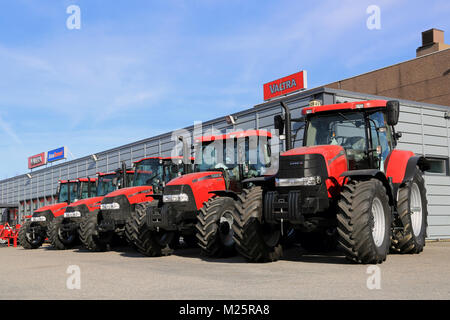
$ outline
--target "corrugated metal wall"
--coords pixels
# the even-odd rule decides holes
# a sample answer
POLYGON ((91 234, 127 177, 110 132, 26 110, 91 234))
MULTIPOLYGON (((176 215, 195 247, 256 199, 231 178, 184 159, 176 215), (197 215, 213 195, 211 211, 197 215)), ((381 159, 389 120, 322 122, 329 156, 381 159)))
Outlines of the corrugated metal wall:
MULTIPOLYGON (((99 161, 95 162, 90 156, 56 165, 33 172, 31 180, 25 175, 0 181, 0 203, 17 203, 24 200, 36 199, 38 207, 50 202, 43 198, 55 194, 58 179, 73 179, 78 177, 95 176, 95 172, 105 172, 117 169, 124 160, 129 166, 132 162, 147 156, 169 156, 174 145, 170 132, 165 134, 133 143, 110 150, 96 153, 99 161), (44 200, 41 204, 40 199, 44 200)), ((404 134, 398 148, 411 150, 416 153, 428 156, 449 156, 449 124, 443 115, 449 108, 406 101, 401 101, 400 123, 396 129, 404 134)), ((450 177, 426 174, 426 178, 430 214, 428 234, 430 238, 450 238, 450 177)), ((235 114, 237 120, 234 126, 227 124, 224 118, 219 118, 203 123, 203 133, 209 130, 254 129, 273 129, 273 116, 282 112, 278 101, 272 101, 254 107, 235 114)), ((301 108, 306 107, 312 98, 322 100, 324 104, 338 102, 383 98, 379 97, 325 88, 318 88, 290 96, 285 100, 292 111, 294 117, 299 117, 301 108)), ((31 213, 33 209, 33 204, 31 200, 29 207, 25 204, 19 208, 21 215, 31 213)), ((295 145, 300 146, 302 134, 300 129, 295 145)), ((195 128, 191 126, 184 129, 192 132, 195 128)), ((293 132, 298 128, 294 126, 293 132)))

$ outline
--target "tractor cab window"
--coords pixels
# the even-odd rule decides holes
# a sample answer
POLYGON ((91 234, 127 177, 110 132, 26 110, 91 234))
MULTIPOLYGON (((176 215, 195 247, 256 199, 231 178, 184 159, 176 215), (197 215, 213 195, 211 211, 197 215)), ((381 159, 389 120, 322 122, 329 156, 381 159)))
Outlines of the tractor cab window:
POLYGON ((147 185, 152 186, 159 186, 163 179, 163 169, 162 160, 158 159, 146 159, 136 164, 133 182, 133 186, 143 186, 147 185))
POLYGON ((197 152, 196 159, 201 159, 201 163, 197 163, 195 166, 195 172, 216 171, 223 171, 234 179, 239 178, 239 170, 237 160, 237 143, 236 139, 231 140, 219 140, 210 142, 206 142, 201 145, 197 146, 197 152), (197 154, 201 152, 200 156, 197 154))
POLYGON ((244 169, 244 174, 245 178, 256 177, 264 175, 271 164, 271 159, 270 140, 265 137, 258 137, 256 146, 256 135, 255 137, 247 138, 245 151, 246 153, 244 169))
MULTIPOLYGON (((81 185, 81 193, 80 197, 81 199, 85 199, 91 197, 94 193, 95 195, 95 182, 82 182, 81 185), (90 187, 89 185, 90 183, 90 187)), ((75 199, 71 199, 72 201, 75 199)))
POLYGON ((164 168, 164 182, 167 183, 180 175, 184 174, 184 166, 181 164, 176 164, 171 161, 170 160, 170 164, 166 165, 164 168))
POLYGON ((309 117, 307 126, 306 135, 304 142, 304 146, 327 145, 339 145, 343 147, 346 153, 350 170, 370 168, 367 155, 366 130, 364 115, 360 112, 337 112, 327 115, 316 115, 309 117))
POLYGON ((70 193, 70 201, 72 202, 76 199, 78 198, 78 183, 76 182, 72 182, 68 183, 64 183, 60 185, 59 195, 58 200, 59 203, 66 202, 69 200, 69 191, 70 193))
POLYGON ((385 120, 384 114, 380 111, 378 111, 369 115, 370 131, 371 135, 372 145, 373 152, 371 152, 373 156, 376 167, 384 172, 384 164, 388 155, 393 148, 392 142, 387 138, 392 135, 390 135, 390 128, 386 125, 385 120))
POLYGON ((104 196, 116 190, 116 186, 114 186, 113 181, 113 179, 117 176, 115 175, 104 175, 106 176, 101 176, 98 178, 97 195, 98 196, 104 196))
MULTIPOLYGON (((199 172, 220 170, 225 171, 231 180, 240 181, 242 173, 244 178, 255 177, 263 175, 270 166, 270 162, 271 156, 270 152, 269 139, 265 137, 252 136, 246 138, 223 140, 212 142, 203 143, 200 150, 202 150, 201 163, 195 165, 195 171, 199 172), (243 173, 240 170, 240 164, 242 164, 243 173)), ((197 154, 196 158, 201 159, 197 154)))

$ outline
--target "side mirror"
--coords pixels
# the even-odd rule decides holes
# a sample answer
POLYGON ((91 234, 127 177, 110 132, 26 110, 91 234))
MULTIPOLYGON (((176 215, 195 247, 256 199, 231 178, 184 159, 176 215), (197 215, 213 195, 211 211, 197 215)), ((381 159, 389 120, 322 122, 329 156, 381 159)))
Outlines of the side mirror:
POLYGON ((282 135, 284 134, 284 120, 282 115, 278 115, 274 116, 274 124, 275 130, 279 130, 279 134, 282 135))
POLYGON ((387 102, 386 107, 386 118, 387 124, 393 126, 397 125, 399 117, 400 107, 399 101, 395 100, 391 100, 387 102))
POLYGON ((396 132, 395 135, 395 139, 398 140, 402 137, 402 133, 400 132, 396 132))

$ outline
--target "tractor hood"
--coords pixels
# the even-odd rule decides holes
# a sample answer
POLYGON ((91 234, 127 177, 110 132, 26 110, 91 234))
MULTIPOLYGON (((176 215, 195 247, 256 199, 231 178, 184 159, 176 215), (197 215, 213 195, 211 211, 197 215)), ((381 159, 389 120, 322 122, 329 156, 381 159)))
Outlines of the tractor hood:
POLYGON ((149 193, 153 191, 153 188, 150 186, 140 186, 136 187, 130 187, 116 190, 106 195, 105 198, 118 197, 116 196, 124 195, 128 197, 130 197, 136 194, 141 193, 149 193))
POLYGON ((55 212, 60 210, 63 208, 67 207, 67 203, 65 202, 61 203, 59 203, 51 205, 48 205, 40 208, 34 211, 35 215, 37 213, 41 213, 46 211, 50 211, 54 213, 55 212))
POLYGON ((226 189, 224 177, 222 171, 208 171, 204 172, 199 172, 187 174, 176 178, 170 181, 166 186, 164 190, 164 195, 174 195, 182 193, 187 194, 189 198, 188 203, 183 204, 184 208, 181 210, 186 210, 191 211, 200 209, 206 201, 213 196, 213 191, 222 191, 226 189))
POLYGON ((179 177, 173 179, 169 182, 168 182, 167 186, 172 185, 191 185, 200 181, 205 180, 219 178, 223 178, 222 172, 220 171, 209 171, 205 172, 197 172, 183 175, 179 177))
POLYGON ((328 187, 337 183, 341 184, 343 181, 343 177, 339 177, 342 173, 348 170, 348 166, 346 153, 343 147, 338 145, 317 145, 319 146, 301 147, 292 149, 282 153, 280 157, 279 168, 277 175, 278 178, 298 178, 315 176, 319 176, 323 179, 325 179, 328 187))
POLYGON ((83 205, 87 206, 88 208, 93 206, 94 205, 99 208, 101 202, 104 197, 102 196, 98 196, 100 197, 96 197, 84 199, 78 201, 70 204, 68 207, 75 207, 83 205))
POLYGON ((281 154, 281 156, 303 155, 308 154, 320 154, 324 156, 325 160, 330 160, 340 154, 343 155, 345 154, 344 148, 338 145, 317 145, 319 146, 301 147, 292 149, 281 154))

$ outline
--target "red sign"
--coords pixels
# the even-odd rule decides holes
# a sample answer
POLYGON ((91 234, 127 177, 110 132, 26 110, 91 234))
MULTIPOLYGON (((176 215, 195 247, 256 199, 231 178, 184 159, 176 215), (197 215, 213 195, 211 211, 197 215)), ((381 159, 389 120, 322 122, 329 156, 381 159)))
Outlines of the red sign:
POLYGON ((30 169, 41 166, 45 165, 47 161, 45 152, 29 157, 28 160, 28 168, 30 169))
POLYGON ((307 71, 300 71, 300 72, 287 76, 277 80, 272 81, 263 85, 264 93, 264 100, 267 100, 290 93, 304 89, 306 89, 307 85, 307 71))

